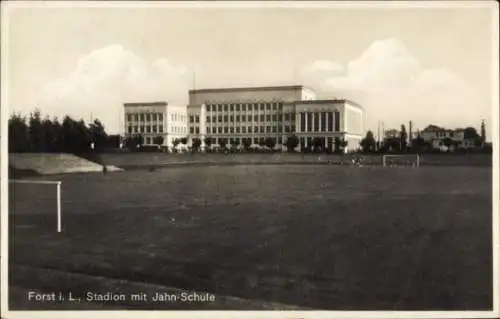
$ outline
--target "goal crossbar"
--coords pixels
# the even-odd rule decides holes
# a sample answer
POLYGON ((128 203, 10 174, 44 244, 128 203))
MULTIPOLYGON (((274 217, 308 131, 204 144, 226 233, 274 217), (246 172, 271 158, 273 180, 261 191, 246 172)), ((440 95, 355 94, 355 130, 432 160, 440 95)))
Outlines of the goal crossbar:
POLYGON ((62 230, 62 218, 61 197, 61 190, 62 182, 60 181, 51 181, 29 180, 15 179, 11 179, 10 178, 9 183, 24 184, 43 184, 56 185, 57 191, 57 232, 61 232, 62 230))

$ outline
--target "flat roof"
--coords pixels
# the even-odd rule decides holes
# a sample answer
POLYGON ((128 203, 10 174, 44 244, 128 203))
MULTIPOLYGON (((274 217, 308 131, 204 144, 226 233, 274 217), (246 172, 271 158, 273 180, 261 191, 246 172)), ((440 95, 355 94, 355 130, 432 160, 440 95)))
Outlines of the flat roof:
POLYGON ((169 104, 165 101, 156 101, 154 102, 130 102, 124 103, 122 104, 126 107, 145 106, 166 106, 169 104))
POLYGON ((286 85, 282 86, 276 86, 254 87, 246 87, 224 88, 211 88, 205 89, 189 90, 189 94, 206 93, 215 93, 225 92, 248 91, 263 91, 282 90, 286 89, 287 90, 293 90, 306 89, 314 91, 312 89, 302 85, 286 85))
POLYGON ((339 98, 337 99, 330 99, 312 100, 308 100, 296 101, 295 103, 307 104, 324 103, 330 103, 347 102, 360 109, 364 111, 363 107, 362 107, 358 104, 348 99, 343 99, 339 98))

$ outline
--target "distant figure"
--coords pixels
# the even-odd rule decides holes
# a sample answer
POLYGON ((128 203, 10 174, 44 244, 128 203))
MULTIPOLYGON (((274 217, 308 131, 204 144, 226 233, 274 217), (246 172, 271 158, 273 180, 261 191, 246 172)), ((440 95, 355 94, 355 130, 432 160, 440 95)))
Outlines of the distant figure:
POLYGON ((93 151, 94 151, 95 146, 94 142, 91 142, 90 147, 92 152, 93 151))
POLYGON ((107 171, 107 166, 105 165, 102 166, 102 171, 103 175, 106 175, 107 171))

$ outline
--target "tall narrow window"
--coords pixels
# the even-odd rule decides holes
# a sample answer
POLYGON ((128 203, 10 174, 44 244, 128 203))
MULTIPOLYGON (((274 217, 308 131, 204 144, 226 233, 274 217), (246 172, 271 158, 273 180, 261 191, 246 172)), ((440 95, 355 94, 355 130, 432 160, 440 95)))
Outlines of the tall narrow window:
POLYGON ((334 112, 335 116, 335 131, 340 131, 340 112, 338 111, 336 111, 334 112))

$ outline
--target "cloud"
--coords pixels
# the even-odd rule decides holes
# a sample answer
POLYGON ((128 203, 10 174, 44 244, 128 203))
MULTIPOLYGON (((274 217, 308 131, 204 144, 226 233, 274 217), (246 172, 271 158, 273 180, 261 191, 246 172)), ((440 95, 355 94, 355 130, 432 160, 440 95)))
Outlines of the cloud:
POLYGON ((146 61, 120 45, 110 45, 80 57, 74 72, 64 78, 58 79, 41 87, 39 106, 43 109, 48 106, 53 111, 54 115, 60 116, 67 114, 79 118, 89 119, 90 113, 104 122, 111 131, 116 131, 121 124, 122 104, 127 101, 139 101, 166 100, 171 104, 185 104, 189 87, 189 73, 186 67, 172 65, 166 58, 158 58, 151 62, 146 61))
POLYGON ((397 127, 401 124, 412 120, 420 127, 433 123, 452 126, 471 125, 477 126, 481 118, 478 112, 489 115, 488 105, 478 107, 477 94, 473 85, 451 71, 443 68, 424 68, 403 43, 395 39, 386 39, 372 43, 359 57, 349 61, 344 69, 339 63, 324 60, 316 61, 302 68, 300 76, 305 83, 318 89, 320 94, 326 97, 339 96, 345 96, 363 105, 367 113, 367 125, 369 129, 376 129, 378 120, 384 121, 387 126, 397 127))

